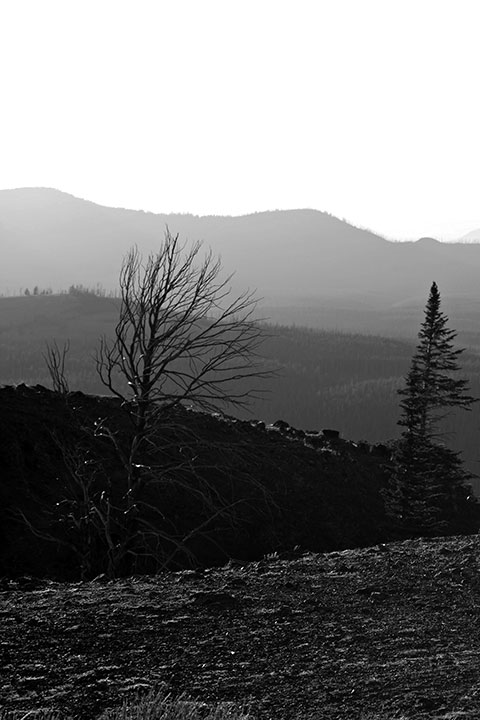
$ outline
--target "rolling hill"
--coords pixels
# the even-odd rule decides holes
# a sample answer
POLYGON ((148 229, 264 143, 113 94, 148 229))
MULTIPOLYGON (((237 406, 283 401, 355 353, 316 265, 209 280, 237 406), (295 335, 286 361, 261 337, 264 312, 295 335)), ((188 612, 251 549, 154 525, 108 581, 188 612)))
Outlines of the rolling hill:
POLYGON ((81 283, 88 286, 115 287, 122 256, 135 243, 144 252, 158 249, 167 226, 187 241, 204 240, 221 257, 226 273, 234 272, 234 289, 256 288, 263 299, 262 313, 279 322, 375 333, 410 336, 417 321, 405 321, 405 316, 423 307, 431 280, 436 280, 443 297, 458 307, 457 327, 474 331, 480 305, 480 244, 440 243, 431 238, 423 238, 416 242, 395 243, 324 213, 312 210, 262 212, 239 217, 165 215, 103 207, 56 190, 36 188, 0 191, 0 241, 2 249, 2 264, 0 270, 0 292, 13 295, 33 286, 58 289, 81 283), (476 318, 471 322, 472 307, 476 318))

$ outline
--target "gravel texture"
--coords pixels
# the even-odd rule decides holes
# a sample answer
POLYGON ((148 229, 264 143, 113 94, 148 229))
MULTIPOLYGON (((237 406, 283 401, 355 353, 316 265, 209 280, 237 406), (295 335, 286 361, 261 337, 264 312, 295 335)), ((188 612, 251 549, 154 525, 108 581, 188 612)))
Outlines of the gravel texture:
POLYGON ((140 688, 161 687, 206 701, 250 701, 252 718, 277 720, 319 718, 327 720, 390 719, 478 720, 480 716, 480 538, 473 536, 411 541, 324 554, 308 554, 289 559, 272 557, 244 565, 231 562, 226 567, 202 571, 188 571, 110 581, 100 578, 90 582, 62 583, 27 578, 0 581, 0 706, 5 710, 57 709, 66 717, 90 720, 140 688))

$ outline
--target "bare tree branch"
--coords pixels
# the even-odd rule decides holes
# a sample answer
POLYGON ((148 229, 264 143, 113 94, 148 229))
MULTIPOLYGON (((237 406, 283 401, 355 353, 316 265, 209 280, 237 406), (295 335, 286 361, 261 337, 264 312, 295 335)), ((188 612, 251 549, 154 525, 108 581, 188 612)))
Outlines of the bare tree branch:
POLYGON ((65 370, 65 363, 66 357, 70 349, 70 343, 67 339, 61 351, 59 348, 55 339, 52 345, 46 344, 46 351, 43 355, 45 361, 51 378, 53 390, 61 394, 65 395, 69 392, 69 388, 65 370))
POLYGON ((132 248, 125 258, 120 275, 121 309, 113 340, 102 337, 96 357, 97 370, 102 381, 111 392, 132 404, 140 426, 147 415, 183 402, 205 410, 214 410, 221 406, 243 406, 260 392, 257 381, 272 375, 261 364, 259 351, 265 332, 253 318, 257 300, 249 291, 231 299, 230 276, 222 280, 220 260, 214 258, 210 251, 200 258, 201 244, 197 243, 187 250, 167 229, 164 242, 158 253, 149 255, 144 263, 137 248, 132 248))

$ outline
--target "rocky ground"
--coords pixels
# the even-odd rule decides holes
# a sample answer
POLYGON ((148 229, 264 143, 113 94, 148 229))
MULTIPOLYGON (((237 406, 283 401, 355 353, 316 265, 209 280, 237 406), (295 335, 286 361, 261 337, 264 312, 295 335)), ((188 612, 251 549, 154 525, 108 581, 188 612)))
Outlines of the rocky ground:
POLYGON ((480 540, 478 535, 428 540, 411 540, 384 546, 289 558, 272 557, 245 565, 232 562, 225 567, 202 571, 188 571, 110 581, 99 578, 92 582, 62 583, 24 578, 0 582, 0 706, 19 719, 28 710, 53 707, 72 719, 89 720, 141 687, 165 687, 175 693, 185 692, 202 700, 249 700, 253 719, 405 719, 471 720, 480 718, 480 540))

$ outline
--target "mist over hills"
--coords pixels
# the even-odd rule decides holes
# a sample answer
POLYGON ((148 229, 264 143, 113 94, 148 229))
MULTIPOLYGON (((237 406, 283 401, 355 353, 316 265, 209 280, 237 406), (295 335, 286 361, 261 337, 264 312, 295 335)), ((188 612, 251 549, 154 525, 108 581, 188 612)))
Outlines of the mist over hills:
POLYGON ((104 207, 56 190, 37 188, 0 191, 0 242, 2 249, 2 265, 0 269, 0 292, 11 294, 34 285, 56 289, 79 283, 89 286, 116 287, 121 258, 134 243, 144 252, 155 250, 162 241, 166 225, 186 241, 204 240, 215 254, 220 254, 226 273, 234 272, 234 290, 256 289, 263 300, 262 314, 278 322, 412 337, 418 327, 418 311, 423 308, 430 283, 435 279, 445 300, 454 308, 453 319, 459 329, 475 332, 477 312, 480 307, 480 245, 469 243, 441 243, 431 238, 423 238, 416 242, 391 242, 367 230, 357 228, 326 213, 313 210, 297 210, 262 212, 239 217, 200 216, 177 214, 168 215, 104 207))
MULTIPOLYGON (((225 270, 235 273, 242 286, 258 286, 261 293, 298 296, 308 292, 317 292, 318 282, 315 263, 305 263, 305 258, 316 259, 319 249, 337 263, 348 258, 350 253, 373 246, 381 247, 385 241, 371 233, 357 229, 327 214, 311 210, 302 210, 267 212, 237 217, 169 215, 103 207, 58 191, 46 189, 0 190, 0 217, 3 246, 7 248, 10 271, 1 278, 1 283, 40 284, 58 284, 59 276, 67 282, 89 284, 101 283, 107 287, 116 285, 119 264, 124 253, 135 243, 143 251, 155 250, 162 242, 166 226, 187 241, 203 240, 217 254, 221 254, 225 270), (293 274, 302 269, 302 278, 293 274), (11 253, 17 262, 11 263, 11 253), (340 257, 334 257, 336 248, 340 257)), ((337 285, 330 282, 330 290, 341 290, 337 285)))

